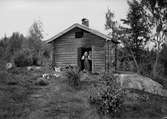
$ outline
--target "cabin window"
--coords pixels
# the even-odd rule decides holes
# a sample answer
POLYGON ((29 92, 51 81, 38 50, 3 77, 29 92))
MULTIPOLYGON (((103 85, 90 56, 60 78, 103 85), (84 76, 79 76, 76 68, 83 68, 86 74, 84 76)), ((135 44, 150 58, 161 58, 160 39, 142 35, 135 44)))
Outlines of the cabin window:
POLYGON ((82 38, 83 36, 83 32, 81 31, 79 32, 75 32, 75 38, 82 38))

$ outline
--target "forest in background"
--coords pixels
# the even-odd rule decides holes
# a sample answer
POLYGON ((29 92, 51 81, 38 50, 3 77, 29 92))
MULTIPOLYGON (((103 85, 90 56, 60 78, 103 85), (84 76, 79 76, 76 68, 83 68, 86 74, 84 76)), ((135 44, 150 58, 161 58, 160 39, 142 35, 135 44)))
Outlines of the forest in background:
POLYGON ((49 45, 42 41, 43 37, 42 21, 35 21, 29 29, 28 36, 24 36, 24 35, 18 32, 14 32, 10 37, 8 37, 5 35, 0 41, 0 60, 3 61, 7 62, 11 62, 17 66, 20 67, 36 65, 39 66, 44 65, 48 60, 50 56, 49 52, 49 45))

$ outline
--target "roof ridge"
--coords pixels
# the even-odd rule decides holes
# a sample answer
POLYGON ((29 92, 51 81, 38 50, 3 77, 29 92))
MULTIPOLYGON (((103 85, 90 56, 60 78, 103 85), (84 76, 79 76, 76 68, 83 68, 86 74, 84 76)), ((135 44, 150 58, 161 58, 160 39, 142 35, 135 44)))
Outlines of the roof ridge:
POLYGON ((107 40, 111 40, 116 43, 118 42, 113 39, 111 39, 111 37, 98 31, 98 30, 93 29, 84 25, 77 23, 75 23, 63 31, 54 36, 47 40, 46 41, 47 43, 51 42, 56 39, 58 38, 69 31, 76 27, 78 27, 84 30, 94 34, 95 35, 96 35, 102 38, 107 40))

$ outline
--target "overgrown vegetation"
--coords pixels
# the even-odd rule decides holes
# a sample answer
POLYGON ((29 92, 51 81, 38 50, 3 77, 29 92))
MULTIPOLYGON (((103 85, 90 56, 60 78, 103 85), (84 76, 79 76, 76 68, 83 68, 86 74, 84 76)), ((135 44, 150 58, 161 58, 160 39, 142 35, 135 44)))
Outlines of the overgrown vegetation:
POLYGON ((36 58, 34 57, 33 56, 33 52, 29 49, 25 49, 23 50, 22 50, 18 52, 15 54, 13 59, 15 64, 16 64, 17 67, 22 67, 26 66, 37 65, 36 61, 38 60, 33 58, 36 58))
POLYGON ((71 86, 76 89, 80 87, 80 73, 79 68, 75 66, 69 66, 71 65, 67 66, 64 68, 63 69, 65 78, 66 78, 70 86, 71 86))
POLYGON ((104 74, 100 77, 99 82, 99 84, 95 86, 92 87, 90 99, 90 103, 96 106, 97 109, 99 114, 101 115, 105 115, 114 117, 119 115, 121 114, 121 110, 123 105, 124 96, 124 92, 119 83, 116 77, 111 74, 104 74))
POLYGON ((30 95, 34 92, 35 89, 38 90, 36 89, 38 88, 34 88, 33 81, 34 75, 31 74, 26 72, 25 69, 13 69, 9 71, 5 70, 3 66, 4 66, 1 61, 0 70, 0 106, 0 118, 3 119, 17 119, 26 118, 28 114, 29 115, 31 107, 32 107, 29 99, 28 99, 30 95))
POLYGON ((128 93, 129 96, 124 100, 126 100, 124 104, 123 109, 124 110, 121 116, 125 118, 126 119, 131 118, 129 117, 136 119, 142 119, 140 118, 149 119, 156 119, 164 117, 166 114, 167 109, 165 105, 166 105, 167 99, 166 101, 166 97, 163 97, 155 95, 150 94, 142 91, 136 90, 129 90, 128 93))
POLYGON ((29 100, 30 96, 35 92, 33 91, 37 91, 38 87, 34 85, 37 78, 38 77, 43 73, 39 71, 35 72, 27 71, 27 68, 23 68, 26 66, 37 65, 43 65, 43 64, 46 59, 48 62, 50 56, 49 51, 49 46, 42 41, 42 31, 39 22, 34 22, 34 23, 30 28, 29 35, 25 37, 23 34, 16 32, 13 33, 12 36, 8 36, 7 38, 6 34, 3 38, 0 39, 0 89, 0 118, 3 119, 20 119, 27 118, 31 111, 32 105, 31 106, 31 101, 29 100), (12 62, 11 63, 16 65, 16 67, 12 67, 12 69, 7 70, 5 66, 8 62, 12 62))

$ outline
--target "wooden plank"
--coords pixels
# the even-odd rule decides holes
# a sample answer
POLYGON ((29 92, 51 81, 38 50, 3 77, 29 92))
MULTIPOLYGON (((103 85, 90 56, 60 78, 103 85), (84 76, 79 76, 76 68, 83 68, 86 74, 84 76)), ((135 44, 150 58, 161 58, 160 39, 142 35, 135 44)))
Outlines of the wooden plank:
POLYGON ((95 46, 94 55, 94 62, 95 66, 94 64, 95 70, 95 72, 99 72, 103 70, 105 70, 105 54, 104 45, 103 47, 97 46, 95 46))

